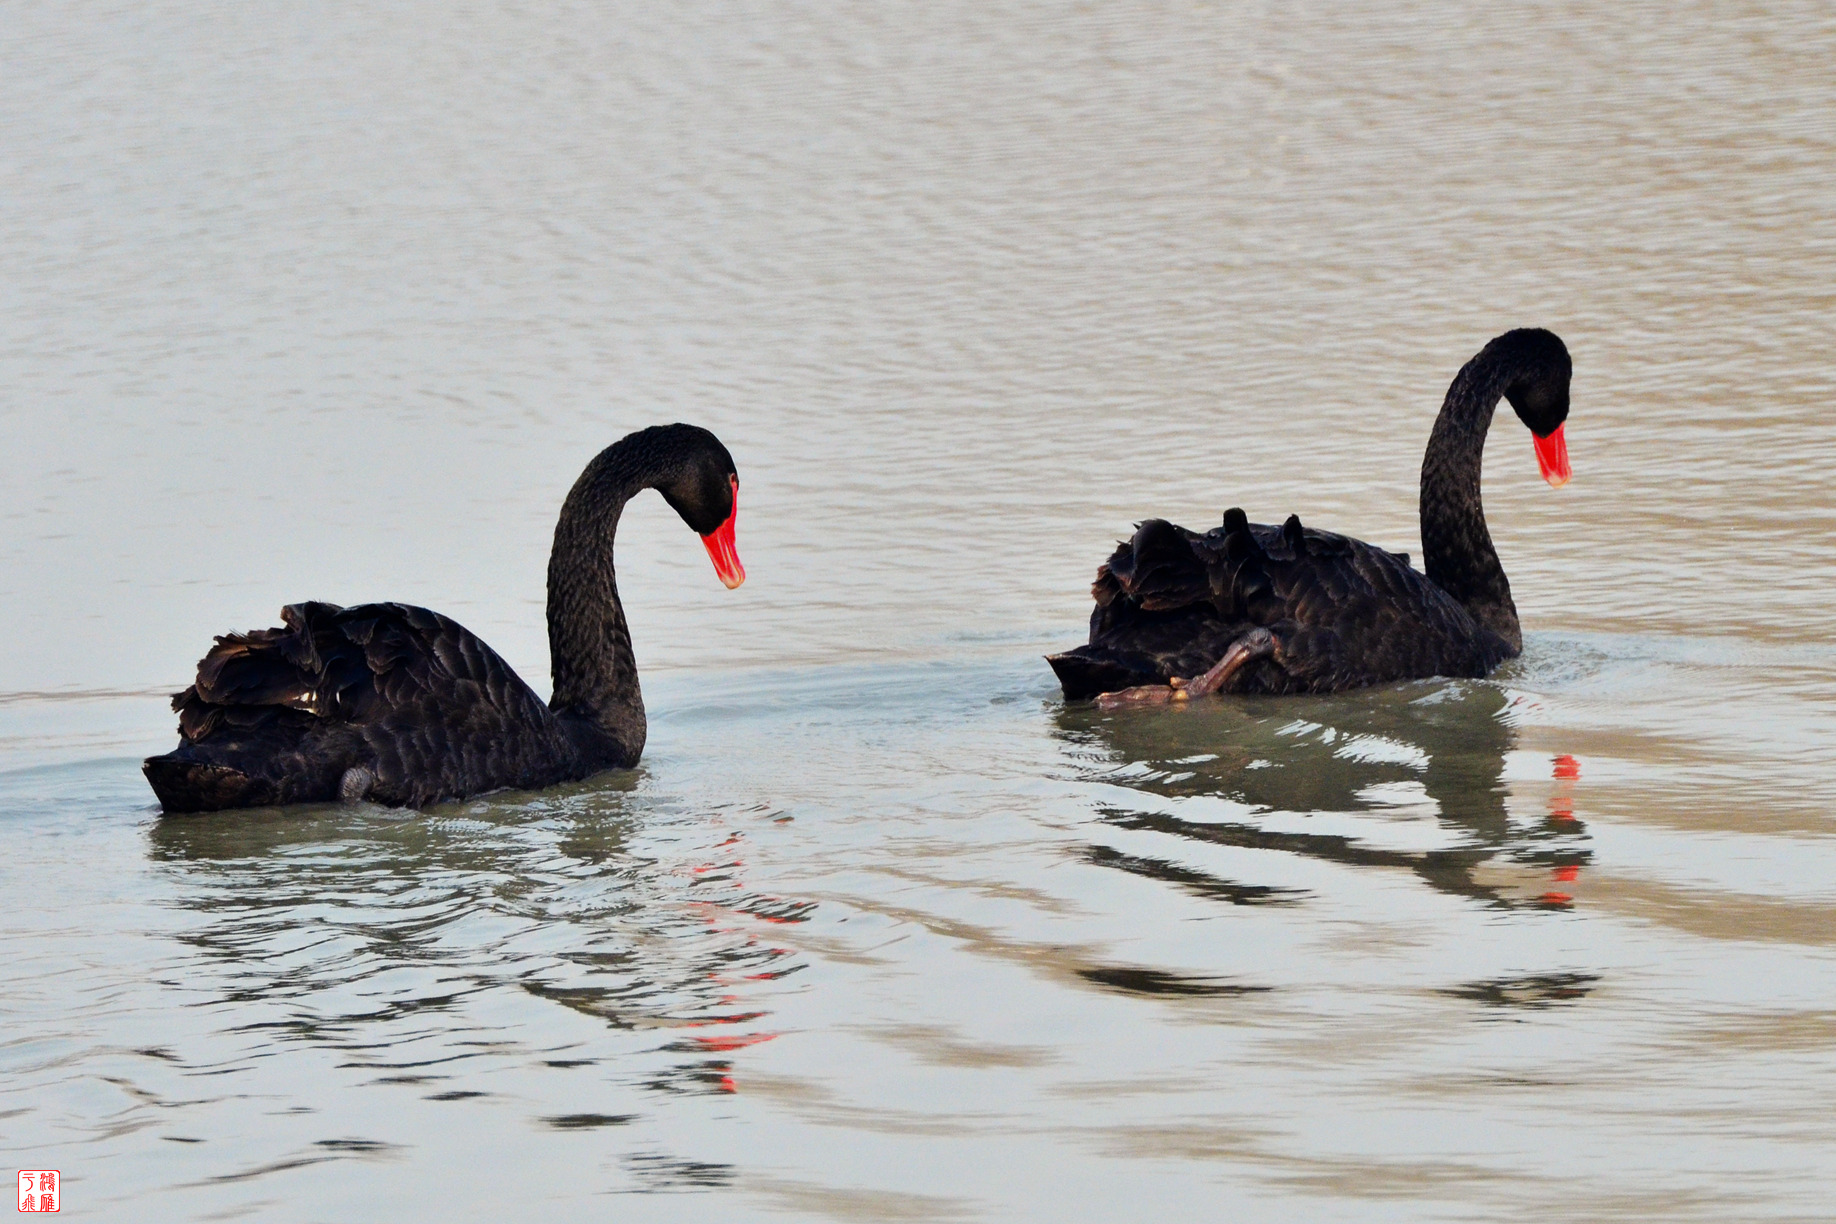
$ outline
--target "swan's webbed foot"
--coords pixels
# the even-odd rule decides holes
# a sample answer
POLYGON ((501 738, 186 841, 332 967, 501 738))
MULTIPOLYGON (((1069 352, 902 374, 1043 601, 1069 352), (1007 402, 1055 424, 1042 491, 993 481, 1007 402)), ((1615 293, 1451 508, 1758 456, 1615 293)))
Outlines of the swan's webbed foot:
POLYGON ((1188 695, 1185 681, 1179 678, 1173 678, 1168 685, 1145 685, 1099 694, 1095 700, 1099 708, 1107 710, 1136 706, 1159 705, 1185 700, 1188 695))
POLYGON ((1234 641, 1220 661, 1209 670, 1186 685, 1185 692, 1194 697, 1208 695, 1219 690, 1245 665, 1254 659, 1271 656, 1274 652, 1276 642, 1273 634, 1267 628, 1258 628, 1234 641))
POLYGON ((1209 695, 1220 690, 1249 662, 1274 655, 1277 644, 1274 634, 1266 628, 1258 628, 1236 639, 1216 665, 1202 675, 1189 681, 1174 677, 1165 685, 1142 685, 1099 694, 1096 699, 1098 707, 1106 710, 1142 706, 1163 705, 1209 695))

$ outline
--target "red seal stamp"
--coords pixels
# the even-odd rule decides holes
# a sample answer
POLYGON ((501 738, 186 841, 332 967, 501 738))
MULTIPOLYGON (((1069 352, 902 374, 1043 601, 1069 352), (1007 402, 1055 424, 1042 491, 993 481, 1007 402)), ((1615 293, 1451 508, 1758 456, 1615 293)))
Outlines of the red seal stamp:
POLYGON ((60 1172, 56 1170, 20 1170, 18 1174, 19 1182, 19 1212, 58 1212, 61 1208, 60 1172))

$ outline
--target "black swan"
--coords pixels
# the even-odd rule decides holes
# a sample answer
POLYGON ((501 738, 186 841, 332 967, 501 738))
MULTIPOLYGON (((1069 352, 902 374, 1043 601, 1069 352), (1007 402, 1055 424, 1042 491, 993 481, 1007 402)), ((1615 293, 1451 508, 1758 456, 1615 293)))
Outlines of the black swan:
POLYGON ((1563 428, 1568 413, 1571 360, 1560 338, 1543 329, 1519 329, 1496 337, 1461 369, 1448 391, 1426 448, 1421 474, 1420 523, 1426 573, 1412 569, 1406 557, 1342 535, 1306 528, 1293 515, 1280 527, 1249 523, 1242 509, 1227 510, 1221 526, 1201 535, 1160 520, 1149 520, 1098 569, 1088 644, 1048 658, 1069 699, 1099 696, 1105 705, 1152 704, 1220 691, 1247 693, 1322 693, 1433 675, 1479 677, 1521 651, 1521 632, 1510 589, 1485 523, 1481 499, 1481 455, 1496 403, 1505 397, 1531 432, 1543 478, 1558 488, 1571 476, 1563 428))
POLYGON ((646 739, 646 720, 630 637, 614 579, 614 536, 625 503, 641 490, 655 487, 703 541, 722 582, 735 589, 746 577, 734 545, 738 479, 729 452, 711 432, 678 423, 635 432, 603 451, 587 465, 562 506, 549 563, 547 612, 554 695, 546 705, 486 643, 449 618, 423 608, 388 602, 349 608, 310 601, 283 608, 284 627, 222 636, 199 664, 196 684, 173 697, 182 741, 175 751, 146 759, 143 770, 166 812, 194 812, 263 805, 362 799, 411 808, 503 788, 537 788, 637 763, 646 739))

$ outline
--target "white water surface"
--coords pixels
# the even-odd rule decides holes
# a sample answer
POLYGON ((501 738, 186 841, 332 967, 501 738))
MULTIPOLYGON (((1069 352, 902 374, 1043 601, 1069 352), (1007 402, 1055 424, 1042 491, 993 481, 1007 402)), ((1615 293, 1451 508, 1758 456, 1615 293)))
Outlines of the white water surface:
POLYGON ((0 919, 0 1148, 21 1168, 60 1168, 71 1219, 1548 1220, 1816 1220, 1836 1201, 1836 683, 1836 442, 1836 20, 1826 5, 1479 4, 285 5, 15 4, 0 22, 0 919), (358 805, 161 819, 137 763, 175 742, 166 702, 217 632, 271 625, 287 601, 404 599, 456 616, 546 691, 543 579, 555 511, 588 457, 632 428, 682 418, 714 428, 739 462, 746 586, 729 594, 660 498, 626 513, 618 566, 653 717, 647 758, 630 774, 408 813, 358 805), (1527 628, 1527 651, 1492 679, 1111 715, 1062 703, 1040 655, 1082 640, 1094 567, 1143 516, 1207 527, 1231 504, 1417 552, 1414 481, 1433 413, 1459 364, 1502 329, 1553 328, 1573 351, 1572 485, 1549 491, 1509 413, 1490 446, 1485 504, 1527 628))

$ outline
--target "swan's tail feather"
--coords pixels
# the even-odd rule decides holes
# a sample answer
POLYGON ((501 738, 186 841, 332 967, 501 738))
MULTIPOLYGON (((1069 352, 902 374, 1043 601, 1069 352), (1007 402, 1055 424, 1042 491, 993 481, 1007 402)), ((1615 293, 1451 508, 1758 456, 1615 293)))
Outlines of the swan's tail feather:
POLYGON ((231 766, 182 757, 178 752, 145 759, 143 771, 165 812, 178 814, 274 804, 279 801, 272 783, 249 775, 231 766))
POLYGON ((1207 673, 1246 632, 1278 622, 1286 613, 1286 603, 1277 592, 1277 576, 1284 566, 1319 555, 1325 546, 1321 533, 1307 533, 1296 517, 1282 529, 1252 525, 1239 507, 1225 513, 1222 527, 1202 536, 1161 520, 1146 520, 1098 572, 1089 644, 1048 658, 1068 698, 1075 699, 1141 686, 1166 685, 1173 677, 1189 680, 1207 673))
POLYGON ((336 799, 344 772, 369 760, 358 735, 338 719, 373 693, 362 647, 347 641, 336 619, 343 610, 334 605, 310 602, 282 608, 284 626, 221 636, 199 664, 195 683, 173 697, 181 741, 174 752, 146 759, 142 769, 166 812, 180 813, 336 799))
POLYGON ((1082 646, 1069 651, 1045 657, 1058 677, 1067 699, 1078 700, 1145 684, 1164 683, 1164 678, 1151 662, 1121 653, 1088 646, 1082 646))

